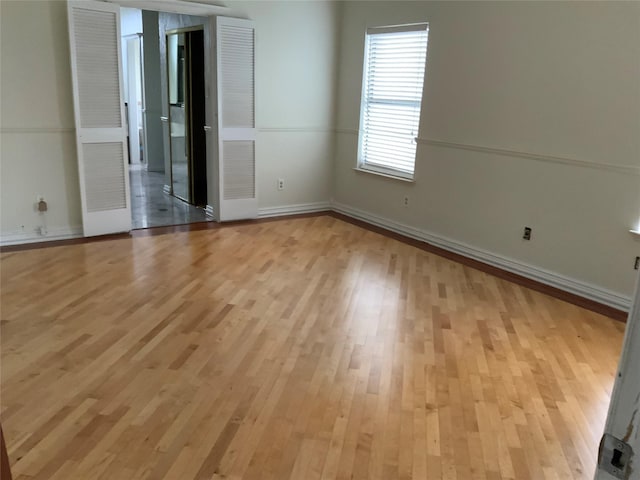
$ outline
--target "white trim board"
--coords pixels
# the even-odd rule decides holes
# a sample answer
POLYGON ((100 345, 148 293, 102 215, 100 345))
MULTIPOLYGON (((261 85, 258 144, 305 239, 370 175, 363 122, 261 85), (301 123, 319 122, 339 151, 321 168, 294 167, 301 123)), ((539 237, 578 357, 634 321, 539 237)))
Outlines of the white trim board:
POLYGON ((21 231, 7 232, 0 233, 0 246, 14 245, 64 240, 82 237, 82 226, 75 226, 73 227, 68 227, 48 228, 48 231, 46 235, 39 235, 36 231, 30 232, 21 231))
POLYGON ((122 7, 135 8, 142 10, 149 10, 189 15, 203 16, 227 14, 230 8, 209 0, 200 1, 190 0, 102 0, 111 3, 116 4, 122 7))
POLYGON ((335 129, 328 127, 324 127, 318 126, 320 127, 257 127, 258 132, 263 133, 335 133, 335 129))
MULTIPOLYGON (((47 235, 43 236, 39 234, 34 230, 33 232, 17 231, 0 233, 0 246, 4 246, 35 243, 78 238, 82 237, 82 226, 75 226, 69 227, 49 228, 47 235)), ((317 202, 315 203, 298 204, 274 207, 268 207, 259 209, 259 218, 275 217, 307 213, 324 212, 332 211, 330 202, 317 202)), ((214 211, 213 206, 207 205, 204 212, 209 216, 214 217, 214 211)))
MULTIPOLYGON (((602 304, 624 311, 629 311, 631 304, 630 298, 611 291, 552 272, 489 252, 469 245, 416 228, 336 202, 318 202, 311 203, 259 208, 258 218, 276 217, 299 214, 334 211, 413 239, 419 240, 443 249, 559 289, 602 304)), ((14 245, 77 238, 82 237, 81 226, 50 229, 45 237, 36 233, 12 232, 0 234, 0 245, 14 245)))
POLYGON ((258 214, 258 218, 274 217, 307 213, 313 213, 326 211, 327 212, 332 210, 330 202, 315 202, 317 203, 312 203, 288 205, 276 207, 271 207, 259 208, 258 214))
POLYGON ((441 141, 437 140, 422 138, 416 138, 417 143, 436 147, 465 150, 477 152, 540 161, 580 167, 592 168, 625 174, 634 175, 640 175, 640 167, 632 165, 620 165, 581 159, 572 158, 552 155, 542 154, 476 145, 441 141))
POLYGON ((631 298, 624 296, 612 291, 583 282, 568 277, 483 250, 433 233, 396 222, 387 218, 372 214, 337 202, 332 202, 332 210, 345 215, 385 229, 429 244, 500 269, 509 272, 593 301, 627 312, 631 306, 631 298))
POLYGON ((71 127, 68 128, 64 127, 0 127, 0 133, 5 134, 66 134, 75 133, 75 128, 71 127))

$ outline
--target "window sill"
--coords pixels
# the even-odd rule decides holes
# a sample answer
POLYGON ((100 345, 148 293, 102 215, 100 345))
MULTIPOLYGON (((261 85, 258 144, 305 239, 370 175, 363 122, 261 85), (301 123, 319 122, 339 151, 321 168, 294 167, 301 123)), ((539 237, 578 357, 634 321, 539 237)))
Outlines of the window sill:
POLYGON ((362 168, 354 167, 353 170, 363 173, 375 175, 385 177, 391 179, 400 181, 408 183, 415 183, 414 179, 390 174, 362 168))

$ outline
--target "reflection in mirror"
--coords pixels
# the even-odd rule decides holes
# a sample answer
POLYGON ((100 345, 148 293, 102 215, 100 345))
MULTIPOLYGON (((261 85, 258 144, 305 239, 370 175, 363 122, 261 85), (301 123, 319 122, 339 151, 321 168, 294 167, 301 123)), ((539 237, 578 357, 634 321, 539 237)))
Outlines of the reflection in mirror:
POLYGON ((171 162, 173 194, 186 201, 190 200, 188 162, 186 134, 188 126, 186 120, 188 114, 185 110, 185 101, 186 96, 185 87, 186 83, 185 46, 185 33, 175 33, 167 35, 167 52, 168 56, 167 63, 169 83, 171 151, 171 162))
POLYGON ((171 105, 184 104, 185 56, 185 35, 181 33, 179 34, 170 34, 167 38, 168 60, 169 92, 169 99, 171 105))

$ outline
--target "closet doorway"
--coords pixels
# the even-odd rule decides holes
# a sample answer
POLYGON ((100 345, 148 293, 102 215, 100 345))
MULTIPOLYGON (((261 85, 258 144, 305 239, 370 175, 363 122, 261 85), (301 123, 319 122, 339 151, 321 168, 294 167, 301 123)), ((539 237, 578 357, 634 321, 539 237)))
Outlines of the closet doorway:
POLYGON ((255 23, 249 20, 219 16, 223 7, 202 4, 198 9, 203 15, 138 10, 133 6, 147 6, 149 2, 141 0, 126 0, 127 7, 121 11, 135 10, 136 25, 133 34, 142 33, 140 51, 143 62, 143 122, 145 135, 142 167, 130 169, 123 87, 123 37, 130 35, 123 26, 119 1, 75 0, 67 3, 75 125, 83 235, 87 237, 125 232, 135 229, 215 220, 223 222, 259 217, 256 189, 255 67, 255 23), (167 34, 184 34, 181 41, 175 40, 175 78, 176 92, 173 110, 170 114, 167 57, 167 34), (172 165, 170 116, 181 115, 184 120, 173 122, 174 151, 183 154, 172 165), (178 101, 178 81, 182 84, 182 99, 178 101), (178 63, 178 43, 181 43, 182 59, 178 63), (182 186, 178 172, 182 160, 182 186), (203 121, 205 109, 209 125, 203 121))
POLYGON ((166 31, 167 67, 169 110, 171 182, 171 194, 183 201, 198 207, 205 207, 207 202, 206 142, 205 129, 205 83, 204 60, 204 26, 166 31))

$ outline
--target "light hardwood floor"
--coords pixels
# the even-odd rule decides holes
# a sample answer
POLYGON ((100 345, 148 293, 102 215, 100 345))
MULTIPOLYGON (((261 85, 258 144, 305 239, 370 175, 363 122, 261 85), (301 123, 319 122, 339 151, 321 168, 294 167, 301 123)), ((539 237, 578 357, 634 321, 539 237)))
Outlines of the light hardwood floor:
POLYGON ((2 421, 15 479, 82 479, 398 479, 574 479, 592 478, 625 325, 328 216, 321 216, 3 254, 1 263, 2 351, 2 421))

